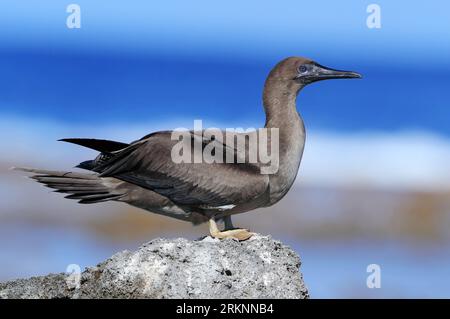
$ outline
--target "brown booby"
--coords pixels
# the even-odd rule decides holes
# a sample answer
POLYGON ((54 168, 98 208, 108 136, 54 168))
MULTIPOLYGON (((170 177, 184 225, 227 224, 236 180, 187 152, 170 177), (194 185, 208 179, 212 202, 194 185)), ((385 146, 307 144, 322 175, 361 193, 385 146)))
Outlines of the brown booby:
MULTIPOLYGON (((266 122, 264 128, 246 134, 246 141, 250 141, 252 136, 260 135, 261 130, 276 129, 277 140, 272 133, 268 135, 268 145, 256 147, 269 147, 277 142, 277 169, 271 173, 262 173, 261 169, 263 165, 259 158, 252 162, 235 144, 235 135, 231 138, 224 132, 223 137, 202 135, 195 131, 188 131, 189 137, 194 143, 199 141, 202 149, 211 143, 225 150, 236 161, 198 162, 175 162, 171 154, 175 145, 180 142, 172 138, 173 131, 155 132, 129 144, 114 141, 91 139, 63 139, 62 141, 73 143, 101 152, 95 159, 81 163, 77 167, 91 171, 90 173, 55 171, 27 168, 17 168, 33 174, 32 178, 61 193, 67 193, 66 198, 75 199, 82 203, 95 203, 107 201, 120 201, 159 214, 198 224, 209 221, 211 236, 218 238, 234 238, 242 241, 253 235, 248 229, 234 228, 231 221, 231 215, 273 205, 281 199, 290 189, 296 177, 302 156, 305 142, 305 129, 303 121, 296 107, 296 97, 301 89, 311 83, 327 79, 360 78, 360 74, 353 72, 336 70, 322 66, 311 60, 299 57, 290 57, 279 62, 270 72, 265 82, 263 94, 263 103, 266 115, 266 122), (219 230, 216 224, 216 220, 223 220, 225 224, 224 230, 219 230)), ((246 151, 250 151, 249 143, 244 143, 246 151)))

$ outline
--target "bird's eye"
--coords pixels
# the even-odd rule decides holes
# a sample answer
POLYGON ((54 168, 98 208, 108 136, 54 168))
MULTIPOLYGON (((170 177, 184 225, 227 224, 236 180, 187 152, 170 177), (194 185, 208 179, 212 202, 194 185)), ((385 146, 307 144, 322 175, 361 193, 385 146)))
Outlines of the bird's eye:
POLYGON ((307 67, 304 65, 302 65, 298 67, 299 74, 300 73, 305 73, 307 71, 307 67))

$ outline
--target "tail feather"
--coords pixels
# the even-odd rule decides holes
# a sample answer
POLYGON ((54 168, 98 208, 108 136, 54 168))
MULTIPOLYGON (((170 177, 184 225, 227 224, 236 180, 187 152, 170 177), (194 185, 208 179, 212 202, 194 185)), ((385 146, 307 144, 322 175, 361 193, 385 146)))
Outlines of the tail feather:
POLYGON ((45 170, 41 169, 37 169, 26 167, 13 167, 10 169, 15 170, 17 170, 26 172, 35 173, 43 176, 46 175, 56 177, 69 177, 86 179, 90 179, 94 180, 98 179, 97 174, 89 174, 73 172, 61 171, 45 170))
POLYGON ((78 195, 76 194, 65 196, 65 198, 72 199, 79 199, 79 203, 86 204, 102 202, 117 199, 118 199, 123 195, 117 195, 109 194, 105 193, 107 194, 86 195, 78 195))
POLYGON ((118 190, 111 185, 111 183, 104 183, 104 179, 98 176, 98 174, 88 174, 72 172, 44 170, 29 168, 13 168, 13 169, 31 173, 34 173, 31 178, 41 183, 50 188, 55 189, 55 192, 70 194, 64 197, 66 198, 79 200, 79 203, 95 203, 119 199, 125 195, 125 192, 118 190))
POLYGON ((94 191, 94 190, 100 192, 104 191, 106 189, 103 187, 99 187, 85 186, 87 187, 81 186, 67 186, 64 184, 48 184, 46 185, 51 185, 51 188, 57 189, 55 190, 62 193, 86 193, 94 191))
POLYGON ((67 185, 68 184, 75 185, 79 184, 81 186, 98 185, 98 180, 88 179, 77 177, 64 176, 40 175, 35 175, 30 178, 37 180, 39 182, 47 184, 63 184, 67 185))

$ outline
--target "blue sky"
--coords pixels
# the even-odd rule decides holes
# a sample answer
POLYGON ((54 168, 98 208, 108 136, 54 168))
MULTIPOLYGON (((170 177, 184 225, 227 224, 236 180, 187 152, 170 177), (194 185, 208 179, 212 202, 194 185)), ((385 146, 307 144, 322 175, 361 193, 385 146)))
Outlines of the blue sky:
POLYGON ((382 29, 367 29, 366 22, 368 1, 278 1, 260 1, 211 3, 207 1, 170 1, 162 3, 135 1, 132 6, 123 1, 80 1, 82 28, 77 30, 66 28, 66 6, 71 2, 51 1, 28 2, 3 0, 0 6, 0 84, 3 89, 0 93, 0 113, 4 118, 17 117, 52 119, 66 123, 132 123, 148 121, 177 121, 190 124, 195 117, 218 123, 246 126, 258 126, 264 121, 261 106, 261 92, 264 79, 271 67, 280 59, 292 55, 305 55, 331 67, 359 71, 366 77, 361 81, 337 81, 316 84, 302 92, 299 107, 310 129, 349 132, 415 130, 423 130, 445 135, 450 135, 449 85, 450 22, 447 17, 450 7, 449 2, 377 1, 381 8, 382 29))
POLYGON ((417 62, 432 57, 446 58, 450 46, 448 13, 450 4, 443 0, 425 3, 418 1, 364 1, 358 0, 339 2, 330 0, 308 1, 289 0, 281 1, 231 1, 223 2, 170 0, 165 2, 133 1, 133 6, 124 1, 77 1, 82 10, 82 29, 74 32, 65 28, 66 6, 71 2, 44 0, 37 2, 5 0, 1 4, 0 23, 3 46, 39 47, 45 49, 58 47, 72 51, 85 50, 92 52, 98 51, 140 53, 161 52, 194 57, 209 55, 228 58, 244 57, 250 60, 269 58, 275 58, 288 52, 313 56, 327 56, 332 48, 335 58, 350 58, 371 62, 375 59, 382 63, 386 57, 393 61, 406 63, 412 59, 417 62), (382 11, 382 29, 370 31, 366 26, 366 8, 369 3, 378 3, 382 11))

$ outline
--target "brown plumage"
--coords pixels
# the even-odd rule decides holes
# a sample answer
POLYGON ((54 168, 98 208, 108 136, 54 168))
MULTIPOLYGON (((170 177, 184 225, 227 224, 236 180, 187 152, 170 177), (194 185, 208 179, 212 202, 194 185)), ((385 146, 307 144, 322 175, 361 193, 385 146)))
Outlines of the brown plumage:
MULTIPOLYGON (((257 208, 272 205, 281 199, 289 190, 295 180, 302 156, 305 139, 305 130, 303 122, 296 108, 296 98, 299 91, 306 85, 316 81, 335 78, 356 78, 361 76, 357 73, 330 69, 304 58, 292 57, 279 62, 269 74, 264 86, 263 103, 266 116, 265 129, 275 128, 279 130, 279 163, 278 170, 272 174, 261 174, 262 162, 250 162, 248 156, 243 159, 244 163, 175 163, 171 157, 171 151, 178 141, 171 139, 171 131, 153 133, 129 144, 111 141, 90 139, 62 139, 65 141, 94 149, 101 152, 96 159, 81 163, 78 167, 92 171, 87 174, 83 173, 63 172, 24 168, 19 169, 35 174, 31 177, 58 192, 69 194, 65 198, 77 199, 81 203, 93 203, 112 200, 119 201, 156 213, 191 222, 195 224, 211 220, 210 230, 213 236, 221 238, 230 237, 245 239, 252 235, 244 229, 229 230, 232 226, 230 216, 257 208), (213 222, 218 219, 225 219, 227 231, 220 232, 213 222)), ((232 140, 224 133, 223 138, 212 139, 191 131, 189 135, 193 142, 200 140, 203 149, 210 143, 214 143, 229 152, 234 159, 242 156, 232 140)), ((247 134, 247 139, 260 136, 260 130, 247 134)), ((275 141, 269 133, 269 147, 275 141)), ((248 144, 245 151, 249 151, 248 144)))

